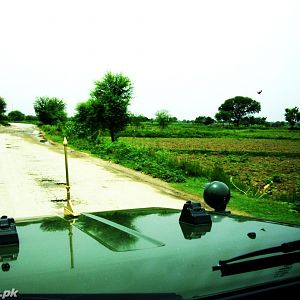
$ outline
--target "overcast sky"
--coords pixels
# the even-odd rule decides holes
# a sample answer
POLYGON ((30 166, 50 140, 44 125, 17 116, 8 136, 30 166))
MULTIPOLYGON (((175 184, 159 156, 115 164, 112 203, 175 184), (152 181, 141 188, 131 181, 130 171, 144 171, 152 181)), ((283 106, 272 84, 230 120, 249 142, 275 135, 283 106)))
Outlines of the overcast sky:
POLYGON ((134 95, 129 109, 132 113, 153 117, 158 110, 165 109, 179 119, 193 120, 198 116, 214 116, 221 104, 227 99, 237 96, 245 96, 261 102, 262 111, 255 116, 267 117, 268 121, 284 121, 284 109, 300 106, 300 0, 293 0, 148 0, 0 0, 0 96, 4 98, 7 104, 7 111, 19 110, 26 114, 34 114, 33 104, 36 98, 41 96, 56 97, 64 100, 67 105, 68 115, 74 115, 76 104, 87 100, 96 80, 101 80, 107 71, 127 75, 134 84, 134 95), (256 94, 259 89, 263 90, 262 94, 256 94))

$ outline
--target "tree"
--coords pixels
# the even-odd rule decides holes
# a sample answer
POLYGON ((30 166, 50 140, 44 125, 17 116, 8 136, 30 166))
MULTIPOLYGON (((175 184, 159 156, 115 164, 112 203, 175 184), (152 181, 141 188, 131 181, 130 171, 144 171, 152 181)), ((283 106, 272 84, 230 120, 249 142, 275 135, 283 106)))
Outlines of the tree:
POLYGON ((34 103, 34 108, 36 115, 40 122, 44 123, 42 124, 46 124, 53 125, 59 123, 64 123, 67 119, 67 115, 65 111, 66 107, 66 105, 63 100, 59 99, 55 97, 52 98, 48 97, 37 97, 34 103))
POLYGON ((0 97, 0 122, 6 119, 4 113, 5 115, 6 109, 6 103, 3 97, 0 97))
POLYGON ((26 121, 35 122, 37 121, 37 116, 30 115, 26 115, 25 118, 26 121))
POLYGON ((98 132, 99 130, 102 126, 102 118, 104 111, 104 109, 103 105, 100 105, 97 100, 93 99, 89 99, 88 101, 81 103, 78 104, 76 108, 77 112, 74 117, 74 120, 78 128, 78 134, 86 134, 91 136, 98 132))
POLYGON ((242 124, 247 126, 252 125, 266 125, 267 121, 266 123, 266 117, 258 117, 250 116, 248 117, 244 117, 241 123, 242 124))
POLYGON ((155 113, 156 119, 155 119, 158 123, 160 127, 161 128, 163 129, 167 127, 171 121, 172 119, 172 117, 167 110, 160 110, 155 113))
POLYGON ((230 123, 231 121, 231 112, 225 111, 219 111, 219 112, 215 114, 215 117, 217 121, 225 123, 230 123))
POLYGON ((93 126, 96 128, 100 128, 108 129, 111 137, 111 141, 113 142, 117 140, 117 133, 125 128, 129 121, 129 115, 128 108, 132 95, 133 90, 133 86, 129 78, 121 74, 112 74, 111 72, 107 72, 103 79, 100 81, 95 81, 95 87, 91 94, 90 106, 91 104, 96 108, 99 113, 97 117, 93 119, 98 122, 93 126))
POLYGON ((212 124, 216 121, 214 119, 208 116, 208 117, 203 116, 199 116, 195 118, 194 122, 199 124, 208 125, 212 124))
POLYGON ((294 128, 297 123, 300 122, 300 114, 298 106, 290 109, 288 108, 285 109, 285 119, 289 124, 291 128, 294 128))
POLYGON ((215 115, 216 119, 224 121, 228 121, 233 123, 237 126, 239 126, 244 117, 249 117, 251 114, 260 112, 261 108, 261 107, 260 103, 248 97, 237 96, 235 97, 227 100, 218 108, 219 112, 215 115))
POLYGON ((132 113, 129 113, 129 123, 135 126, 141 126, 141 123, 146 122, 150 120, 149 118, 143 115, 136 115, 132 113))
POLYGON ((254 118, 253 123, 254 124, 261 125, 265 125, 269 124, 267 122, 267 118, 265 117, 252 117, 254 118))
POLYGON ((24 121, 25 119, 25 114, 24 114, 21 112, 17 110, 13 111, 12 111, 8 113, 8 120, 11 121, 24 121))

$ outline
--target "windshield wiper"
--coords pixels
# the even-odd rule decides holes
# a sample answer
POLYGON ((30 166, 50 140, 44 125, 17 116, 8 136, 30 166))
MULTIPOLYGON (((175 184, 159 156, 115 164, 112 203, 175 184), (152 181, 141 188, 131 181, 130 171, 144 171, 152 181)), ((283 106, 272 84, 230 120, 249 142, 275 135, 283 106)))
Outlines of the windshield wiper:
POLYGON ((241 273, 262 269, 275 267, 281 265, 290 264, 300 262, 300 239, 292 242, 284 243, 279 246, 267 248, 261 250, 250 252, 246 254, 234 257, 230 259, 226 260, 220 260, 218 266, 213 266, 213 271, 220 270, 223 276, 231 275, 241 273), (254 259, 238 262, 238 261, 259 256, 270 254, 279 253, 284 253, 284 254, 254 259))
POLYGON ((260 250, 252 252, 239 256, 226 260, 221 260, 219 261, 219 265, 220 265, 244 259, 258 256, 263 255, 275 253, 279 252, 286 253, 295 251, 300 250, 300 240, 299 240, 291 242, 285 243, 284 243, 279 246, 267 248, 260 250))

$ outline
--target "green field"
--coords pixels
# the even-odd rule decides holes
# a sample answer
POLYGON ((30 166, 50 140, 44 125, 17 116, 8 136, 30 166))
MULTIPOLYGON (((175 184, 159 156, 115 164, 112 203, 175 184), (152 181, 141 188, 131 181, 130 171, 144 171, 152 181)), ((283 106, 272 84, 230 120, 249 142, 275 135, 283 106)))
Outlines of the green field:
POLYGON ((227 175, 232 177, 233 182, 237 182, 247 189, 255 190, 259 191, 272 181, 272 185, 268 192, 272 197, 277 199, 287 194, 292 194, 296 192, 296 188, 299 183, 300 165, 300 141, 295 139, 287 140, 275 139, 233 138, 141 138, 121 137, 120 140, 135 146, 142 146, 154 149, 163 149, 173 152, 179 160, 192 161, 198 164, 201 168, 212 169, 215 165, 222 166, 227 175))

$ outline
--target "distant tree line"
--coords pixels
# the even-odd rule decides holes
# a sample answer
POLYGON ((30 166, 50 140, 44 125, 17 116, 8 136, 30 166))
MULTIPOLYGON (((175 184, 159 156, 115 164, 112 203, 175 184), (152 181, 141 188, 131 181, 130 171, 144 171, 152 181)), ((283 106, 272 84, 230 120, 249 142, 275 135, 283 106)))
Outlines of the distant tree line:
POLYGON ((5 125, 9 124, 7 123, 9 122, 36 121, 37 119, 37 117, 36 116, 26 115, 21 112, 18 110, 14 110, 10 112, 6 115, 6 109, 7 105, 6 102, 3 97, 0 96, 0 124, 5 125))
MULTIPOLYGON (((37 97, 33 105, 35 110, 36 116, 26 116, 21 112, 17 110, 11 111, 6 116, 6 103, 4 98, 0 97, 0 123, 12 121, 33 121, 37 120, 43 124, 55 125, 60 124, 65 124, 67 120, 71 120, 69 126, 70 130, 78 135, 89 136, 96 136, 102 131, 106 129, 109 133, 112 141, 116 141, 119 132, 123 130, 128 124, 139 126, 144 122, 149 121, 156 122, 161 129, 166 128, 170 123, 178 121, 177 118, 171 115, 168 110, 163 109, 156 112, 154 119, 150 119, 142 115, 134 115, 127 110, 132 97, 133 89, 133 85, 129 78, 121 74, 114 74, 108 71, 101 80, 94 82, 94 88, 91 92, 88 100, 77 105, 75 114, 72 118, 68 119, 66 111, 66 105, 63 100, 55 97, 37 97)), ((259 102, 247 97, 238 96, 226 100, 219 106, 218 111, 213 118, 206 116, 198 116, 194 120, 184 121, 205 125, 211 125, 215 123, 232 125, 237 127, 241 126, 258 125, 269 125, 265 117, 254 117, 254 114, 261 112, 261 106, 259 102)), ((286 108, 284 116, 291 129, 295 129, 300 122, 300 114, 298 106, 293 108, 286 108)), ((275 122, 273 126, 282 126, 285 122, 275 122)))

